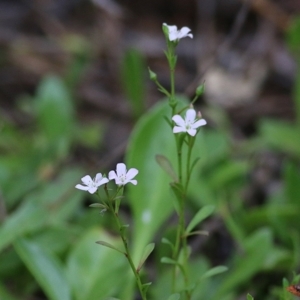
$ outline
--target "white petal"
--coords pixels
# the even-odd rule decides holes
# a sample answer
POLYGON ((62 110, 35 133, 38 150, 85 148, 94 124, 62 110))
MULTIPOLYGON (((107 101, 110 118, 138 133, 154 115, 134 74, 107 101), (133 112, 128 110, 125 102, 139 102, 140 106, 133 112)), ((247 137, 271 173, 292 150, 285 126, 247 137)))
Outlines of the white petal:
POLYGON ((110 171, 108 175, 110 181, 111 180, 117 178, 117 176, 115 172, 116 171, 110 171))
POLYGON ((101 181, 103 177, 101 173, 97 173, 95 177, 94 181, 97 185, 97 182, 101 181))
POLYGON ((123 175, 126 175, 126 165, 123 163, 118 163, 116 169, 118 178, 119 177, 123 175))
POLYGON ((177 31, 175 32, 170 32, 169 30, 169 40, 172 41, 178 40, 178 35, 177 31))
POLYGON ((138 170, 134 168, 132 168, 127 172, 126 177, 128 181, 129 179, 129 181, 135 177, 138 173, 138 170))
POLYGON ((184 28, 181 28, 178 34, 178 38, 180 39, 185 37, 188 36, 193 35, 191 34, 187 34, 192 30, 187 27, 182 27, 184 28))
POLYGON ((90 187, 88 191, 90 194, 94 194, 97 190, 97 187, 92 187, 91 188, 90 187))
POLYGON ((84 184, 89 185, 93 182, 92 178, 88 175, 87 175, 82 178, 81 179, 84 184))
POLYGON ((202 119, 201 119, 197 121, 193 124, 192 123, 192 128, 195 129, 201 126, 203 126, 207 124, 206 120, 202 119))
POLYGON ((105 177, 104 179, 103 177, 101 181, 100 179, 100 181, 96 183, 98 187, 109 182, 109 180, 105 177))
POLYGON ((192 136, 195 136, 197 131, 195 130, 197 129, 192 129, 192 128, 188 130, 187 129, 188 134, 192 136))
POLYGON ((185 127, 181 127, 175 126, 173 129, 173 133, 175 133, 186 132, 186 128, 185 127))
POLYGON ((131 181, 127 181, 135 185, 137 185, 137 180, 129 180, 131 181))
POLYGON ((87 191, 89 188, 88 186, 84 186, 80 184, 78 184, 74 187, 81 190, 87 191))
POLYGON ((182 117, 179 115, 174 115, 172 118, 172 119, 176 124, 177 125, 181 127, 185 127, 186 124, 182 117))
POLYGON ((196 115, 196 111, 193 109, 188 109, 186 112, 185 122, 188 123, 194 123, 196 115))

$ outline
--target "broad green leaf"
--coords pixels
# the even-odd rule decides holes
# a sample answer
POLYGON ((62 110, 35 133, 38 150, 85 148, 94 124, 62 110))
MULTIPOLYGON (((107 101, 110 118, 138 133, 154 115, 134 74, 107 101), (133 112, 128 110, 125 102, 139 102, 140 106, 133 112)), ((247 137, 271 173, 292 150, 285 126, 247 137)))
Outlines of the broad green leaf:
POLYGON ((151 244, 148 244, 145 248, 141 259, 138 265, 137 270, 139 272, 145 262, 154 249, 155 245, 154 243, 149 243, 151 244))
POLYGON ((162 257, 161 260, 162 263, 169 264, 178 265, 180 264, 176 261, 168 257, 162 257))
POLYGON ((215 210, 215 206, 211 205, 207 205, 200 209, 190 222, 187 227, 186 230, 186 234, 188 234, 199 224, 205 219, 211 215, 214 211, 215 210))
POLYGON ((73 292, 74 297, 73 300, 92 300, 99 299, 101 294, 101 299, 105 299, 107 297, 119 297, 120 291, 123 290, 127 281, 132 275, 132 271, 129 273, 128 263, 125 257, 119 253, 106 247, 100 247, 95 244, 95 241, 101 239, 112 245, 116 248, 121 248, 122 246, 121 240, 110 235, 104 231, 97 228, 93 228, 85 232, 85 233, 82 237, 73 247, 67 259, 67 277, 73 292))
POLYGON ((161 225, 168 217, 172 211, 173 205, 174 197, 170 191, 169 181, 169 177, 155 161, 155 155, 160 154, 166 156, 172 164, 176 165, 175 139, 171 129, 163 118, 165 116, 170 116, 170 109, 167 103, 164 102, 157 105, 139 120, 134 130, 130 139, 126 159, 128 168, 134 167, 139 169, 138 180, 140 175, 143 179, 138 181, 137 186, 129 185, 128 190, 129 201, 133 211, 135 227, 134 230, 134 240, 133 253, 136 263, 140 258, 144 248, 151 240, 161 225))
POLYGON ((203 274, 200 279, 201 280, 220 274, 227 271, 229 269, 225 266, 218 266, 213 268, 212 268, 203 274))
POLYGON ((14 247, 16 251, 41 287, 45 294, 48 296, 49 300, 70 300, 71 296, 70 287, 65 277, 64 271, 61 266, 58 260, 45 249, 38 244, 33 241, 28 240, 24 239, 19 239, 14 242, 14 247))

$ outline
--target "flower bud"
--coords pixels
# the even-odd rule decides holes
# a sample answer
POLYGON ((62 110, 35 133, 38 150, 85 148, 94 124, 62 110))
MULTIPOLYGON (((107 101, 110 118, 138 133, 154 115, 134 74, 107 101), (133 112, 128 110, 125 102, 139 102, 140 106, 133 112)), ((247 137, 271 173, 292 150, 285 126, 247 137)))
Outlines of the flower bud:
POLYGON ((202 85, 198 86, 196 90, 196 94, 197 96, 201 96, 204 92, 205 91, 205 87, 203 83, 202 85))
POLYGON ((153 70, 152 72, 150 68, 148 68, 150 79, 153 81, 157 81, 157 76, 155 72, 154 74, 153 70))

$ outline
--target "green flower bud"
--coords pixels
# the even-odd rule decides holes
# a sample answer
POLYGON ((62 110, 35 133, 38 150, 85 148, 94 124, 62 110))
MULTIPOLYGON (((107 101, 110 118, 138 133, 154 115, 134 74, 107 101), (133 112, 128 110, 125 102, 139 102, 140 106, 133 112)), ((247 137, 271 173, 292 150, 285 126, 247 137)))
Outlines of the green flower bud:
POLYGON ((152 72, 150 68, 148 68, 150 79, 153 81, 157 81, 157 76, 155 72, 154 74, 153 70, 152 72))
POLYGON ((197 96, 201 96, 204 92, 205 91, 205 87, 203 83, 202 85, 198 86, 196 90, 196 94, 197 96))

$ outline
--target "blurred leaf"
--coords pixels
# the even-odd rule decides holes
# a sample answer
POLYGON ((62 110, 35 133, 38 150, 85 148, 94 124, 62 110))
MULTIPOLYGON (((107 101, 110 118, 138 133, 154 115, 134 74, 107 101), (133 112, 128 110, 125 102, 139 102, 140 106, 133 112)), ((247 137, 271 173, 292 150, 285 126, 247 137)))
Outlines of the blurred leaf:
POLYGON ((297 54, 300 54, 300 34, 299 36, 300 28, 300 18, 299 16, 295 16, 295 17, 291 19, 290 26, 288 29, 287 34, 287 41, 288 45, 293 52, 297 54))
POLYGON ((215 210, 215 206, 211 205, 207 205, 200 209, 190 222, 187 227, 185 233, 185 234, 189 234, 193 229, 205 219, 211 215, 214 211, 215 210))
POLYGON ((123 290, 127 281, 131 277, 127 274, 128 266, 127 262, 124 256, 106 247, 97 247, 94 241, 101 239, 117 248, 123 247, 122 246, 121 240, 110 235, 104 231, 97 228, 92 228, 84 233, 80 240, 74 245, 67 259, 67 275, 69 283, 73 289, 74 300, 92 300, 99 299, 100 295, 102 300, 103 298, 116 296, 117 297, 121 290, 123 290))
POLYGON ((74 119, 74 109, 69 92, 60 78, 53 76, 46 76, 41 82, 38 88, 35 100, 36 109, 39 128, 43 134, 44 138, 46 139, 44 147, 48 147, 48 154, 54 153, 60 157, 67 155, 72 137, 73 133, 74 119))
POLYGON ((180 294, 178 293, 174 294, 173 294, 166 300, 179 300, 180 298, 180 294))
POLYGON ((138 265, 137 270, 139 272, 145 262, 154 249, 155 245, 154 243, 149 243, 151 244, 148 244, 145 248, 141 259, 138 265))
POLYGON ((151 240, 161 225, 168 217, 172 211, 174 198, 170 191, 169 181, 169 177, 155 161, 155 155, 159 153, 167 157, 173 165, 176 160, 175 141, 172 131, 163 118, 166 115, 170 115, 170 109, 167 103, 164 102, 157 105, 140 119, 135 128, 131 136, 129 143, 126 160, 128 167, 136 167, 139 171, 139 175, 148 178, 145 180, 140 180, 137 186, 128 185, 128 194, 134 217, 135 228, 134 229, 134 238, 133 255, 136 262, 140 259, 144 248, 151 240))
POLYGON ((200 279, 201 280, 214 276, 215 276, 224 272, 228 271, 228 268, 225 266, 218 266, 213 268, 212 268, 203 274, 200 279))
POLYGON ((73 169, 66 171, 55 181, 36 192, 23 199, 23 204, 8 217, 0 228, 0 251, 17 238, 22 236, 27 233, 39 230, 48 224, 59 224, 72 215, 79 205, 79 200, 83 196, 76 192, 74 187, 82 173, 80 170, 73 169))
POLYGON ((300 172, 298 166, 290 161, 286 161, 284 165, 284 175, 285 193, 289 202, 298 205, 300 205, 299 201, 300 197, 300 172))
POLYGON ((70 287, 64 276, 63 270, 56 258, 49 253, 39 245, 35 242, 24 239, 19 239, 14 242, 14 246, 17 252, 27 267, 40 285, 47 296, 52 300, 66 300, 71 299, 70 287))
POLYGON ((0 299, 7 300, 20 300, 9 294, 9 292, 5 289, 4 285, 2 285, 1 281, 0 284, 0 299))
POLYGON ((155 156, 156 161, 167 174, 176 182, 178 181, 178 178, 171 163, 168 158, 163 155, 159 155, 159 154, 155 156))
POLYGON ((126 51, 123 61, 122 68, 122 78, 123 84, 128 100, 129 100, 135 117, 139 117, 145 109, 145 63, 141 53, 134 49, 131 49, 126 51))
POLYGON ((275 149, 280 151, 285 152, 298 158, 300 158, 300 129, 291 124, 282 121, 274 120, 263 120, 260 124, 259 129, 263 139, 265 139, 269 145, 275 149))
POLYGON ((254 298, 249 294, 247 294, 247 300, 254 300, 254 298))

